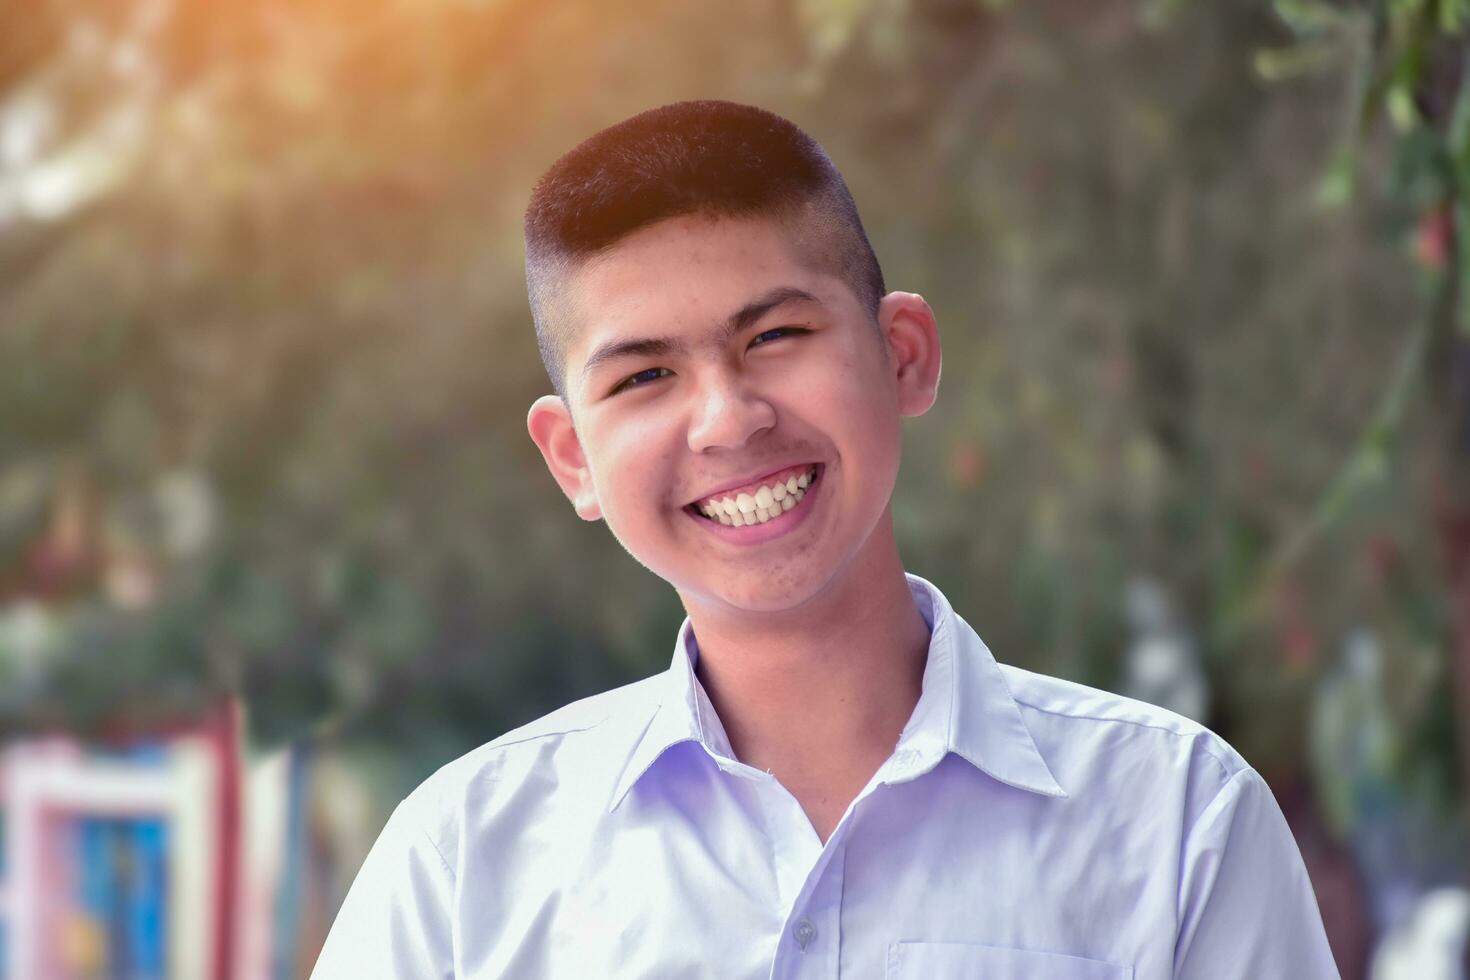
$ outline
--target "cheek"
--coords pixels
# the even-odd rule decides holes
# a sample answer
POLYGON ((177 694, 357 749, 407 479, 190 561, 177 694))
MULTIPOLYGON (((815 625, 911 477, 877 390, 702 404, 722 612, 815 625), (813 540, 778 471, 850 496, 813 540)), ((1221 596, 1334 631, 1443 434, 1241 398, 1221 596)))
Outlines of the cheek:
POLYGON ((615 521, 640 521, 651 507, 661 507, 669 504, 674 487, 671 477, 677 453, 670 435, 671 425, 654 417, 648 421, 636 420, 605 429, 601 434, 600 451, 592 464, 593 481, 605 514, 610 513, 615 521))
POLYGON ((835 370, 826 376, 819 396, 827 408, 826 415, 838 425, 843 434, 848 464, 862 474, 864 484, 879 493, 896 478, 901 450, 902 421, 898 408, 896 386, 888 375, 886 363, 865 349, 845 352, 845 356, 834 363, 835 370))
POLYGON ((845 426, 877 439, 891 435, 900 426, 896 388, 881 358, 881 352, 862 349, 842 349, 830 362, 830 369, 822 373, 820 382, 814 385, 811 397, 819 399, 831 416, 843 419, 845 426))

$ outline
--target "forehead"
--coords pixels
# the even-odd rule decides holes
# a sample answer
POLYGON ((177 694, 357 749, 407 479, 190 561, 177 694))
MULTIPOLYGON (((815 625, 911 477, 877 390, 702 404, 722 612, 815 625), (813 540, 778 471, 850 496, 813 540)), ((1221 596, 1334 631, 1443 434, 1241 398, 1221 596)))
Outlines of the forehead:
POLYGON ((604 308, 587 313, 607 313, 609 304, 662 297, 682 290, 701 295, 713 288, 744 285, 754 278, 786 278, 820 272, 810 248, 801 247, 796 230, 770 217, 709 217, 690 215, 662 220, 632 233, 581 266, 572 276, 578 300, 596 301, 604 308), (678 272, 682 279, 671 278, 671 272, 678 272))

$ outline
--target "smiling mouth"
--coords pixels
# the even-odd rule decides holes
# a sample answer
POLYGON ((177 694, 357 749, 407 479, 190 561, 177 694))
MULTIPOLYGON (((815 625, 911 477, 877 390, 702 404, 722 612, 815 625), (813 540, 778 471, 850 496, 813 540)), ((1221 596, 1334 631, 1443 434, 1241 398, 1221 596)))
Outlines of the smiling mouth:
POLYGON ((690 504, 685 509, 700 519, 735 527, 766 523, 798 507, 809 489, 821 477, 822 469, 821 464, 811 464, 798 472, 788 475, 785 480, 774 480, 738 494, 722 494, 690 504))

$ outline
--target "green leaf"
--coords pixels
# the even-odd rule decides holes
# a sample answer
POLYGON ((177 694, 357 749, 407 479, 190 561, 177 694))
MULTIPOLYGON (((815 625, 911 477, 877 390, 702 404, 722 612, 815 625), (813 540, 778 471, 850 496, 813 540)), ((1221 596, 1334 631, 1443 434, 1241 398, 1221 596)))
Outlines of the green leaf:
POLYGON ((1352 199, 1355 185, 1355 155, 1351 148, 1345 148, 1337 152, 1319 182, 1314 194, 1314 200, 1321 208, 1334 209, 1343 206, 1352 199))
POLYGON ((1304 43, 1276 49, 1259 49, 1253 57, 1253 67, 1257 75, 1265 82, 1277 82, 1293 78, 1319 74, 1337 65, 1342 60, 1343 50, 1340 44, 1334 41, 1304 43))
POLYGON ((1457 33, 1463 29, 1470 18, 1470 0, 1441 0, 1438 6, 1439 22, 1439 29, 1445 33, 1457 33))
POLYGON ((1276 0, 1274 7, 1277 14, 1292 30, 1302 35, 1311 35, 1334 31, 1342 27, 1349 17, 1344 11, 1316 0, 1276 0))
POLYGON ((1420 116, 1409 87, 1403 80, 1395 82, 1388 90, 1386 96, 1386 106, 1390 121, 1399 133, 1409 133, 1420 123, 1420 116))

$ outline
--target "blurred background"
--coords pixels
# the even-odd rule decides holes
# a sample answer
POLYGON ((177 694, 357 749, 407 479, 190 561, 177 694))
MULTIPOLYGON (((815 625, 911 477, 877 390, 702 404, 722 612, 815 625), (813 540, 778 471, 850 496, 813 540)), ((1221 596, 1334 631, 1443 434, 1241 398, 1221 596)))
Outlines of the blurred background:
POLYGON ((1209 724, 1267 777, 1298 839, 1345 979, 1465 977, 1470 841, 1470 82, 1464 62, 1470 0, 762 0, 716 5, 680 0, 252 0, 12 0, 0 6, 0 943, 0 978, 304 978, 358 865, 395 802, 443 762, 558 705, 665 668, 682 612, 671 590, 632 563, 600 525, 583 525, 555 489, 523 427, 528 403, 546 390, 525 299, 519 222, 532 182, 555 157, 594 131, 649 106, 696 96, 754 102, 789 116, 824 143, 850 181, 891 287, 923 292, 939 314, 947 362, 939 406, 911 425, 894 512, 908 568, 937 583, 1004 661, 1153 701, 1209 724))

